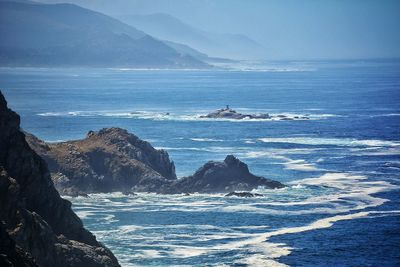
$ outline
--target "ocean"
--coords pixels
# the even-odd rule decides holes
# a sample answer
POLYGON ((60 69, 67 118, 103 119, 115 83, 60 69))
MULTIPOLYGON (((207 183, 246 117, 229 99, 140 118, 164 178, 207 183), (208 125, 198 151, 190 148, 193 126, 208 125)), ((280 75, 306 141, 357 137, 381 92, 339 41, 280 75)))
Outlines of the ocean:
POLYGON ((285 183, 289 187, 275 190, 256 189, 265 196, 254 198, 226 198, 223 194, 161 195, 140 193, 133 196, 126 196, 120 193, 93 194, 88 197, 67 198, 88 229, 116 255, 123 266, 400 266, 400 61, 335 61, 251 63, 229 69, 199 70, 154 70, 78 68, 0 68, 0 88, 5 95, 10 107, 20 114, 23 129, 49 142, 84 138, 87 132, 105 127, 123 127, 158 148, 166 149, 175 163, 178 177, 190 175, 209 160, 222 160, 230 153, 246 163, 252 173, 285 183), (283 114, 291 118, 305 116, 309 118, 296 120, 258 119, 251 120, 205 119, 198 117, 228 105, 241 113, 268 113, 274 115, 283 114))

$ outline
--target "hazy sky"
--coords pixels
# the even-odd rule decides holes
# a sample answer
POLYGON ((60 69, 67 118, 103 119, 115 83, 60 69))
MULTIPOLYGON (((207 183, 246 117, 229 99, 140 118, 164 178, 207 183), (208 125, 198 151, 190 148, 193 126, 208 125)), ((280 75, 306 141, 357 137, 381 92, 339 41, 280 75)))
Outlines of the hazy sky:
POLYGON ((62 2, 70 2, 108 14, 145 14, 162 12, 170 14, 189 24, 207 31, 237 33, 243 33, 265 46, 270 52, 270 59, 315 59, 376 58, 387 58, 400 57, 400 0, 63 0, 40 0, 47 3, 62 2))

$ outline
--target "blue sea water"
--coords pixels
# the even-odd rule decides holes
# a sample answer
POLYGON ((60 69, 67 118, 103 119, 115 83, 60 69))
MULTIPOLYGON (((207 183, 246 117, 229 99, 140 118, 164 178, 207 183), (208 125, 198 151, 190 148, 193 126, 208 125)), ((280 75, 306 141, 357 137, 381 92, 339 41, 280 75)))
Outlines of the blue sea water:
POLYGON ((225 70, 188 70, 78 69, 0 68, 0 86, 11 107, 21 115, 23 129, 47 141, 57 141, 83 138, 88 131, 112 126, 125 128, 159 148, 165 148, 175 162, 178 176, 189 175, 209 160, 223 160, 227 154, 233 154, 249 165, 250 170, 255 174, 278 180, 288 185, 286 189, 270 190, 258 189, 265 197, 251 199, 227 198, 219 194, 210 195, 200 194, 172 196, 145 194, 126 196, 119 193, 107 194, 94 194, 87 198, 68 198, 88 229, 94 232, 99 240, 111 248, 123 266, 396 266, 400 264, 400 61, 337 61, 333 62, 281 62, 257 65, 257 67, 225 70), (243 121, 200 119, 200 115, 228 105, 239 111, 249 113, 285 114, 290 117, 307 116, 310 120, 247 120, 243 121))

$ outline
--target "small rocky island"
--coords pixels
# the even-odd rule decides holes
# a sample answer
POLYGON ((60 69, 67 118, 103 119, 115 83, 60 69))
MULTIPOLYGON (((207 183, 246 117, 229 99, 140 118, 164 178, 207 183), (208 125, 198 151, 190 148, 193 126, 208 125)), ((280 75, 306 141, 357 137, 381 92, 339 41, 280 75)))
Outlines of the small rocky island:
POLYGON ((308 120, 309 118, 310 117, 304 116, 295 116, 291 117, 282 114, 273 116, 266 113, 264 114, 246 114, 240 113, 230 108, 228 104, 226 107, 215 111, 210 113, 206 115, 201 115, 200 118, 226 119, 244 120, 249 119, 282 120, 308 120))

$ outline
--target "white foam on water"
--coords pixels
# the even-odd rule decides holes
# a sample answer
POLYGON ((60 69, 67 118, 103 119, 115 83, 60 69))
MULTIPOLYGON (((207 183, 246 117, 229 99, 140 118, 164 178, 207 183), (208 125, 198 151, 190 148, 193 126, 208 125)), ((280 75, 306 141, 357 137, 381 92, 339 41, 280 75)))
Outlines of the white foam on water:
MULTIPOLYGON (((279 201, 275 200, 271 202, 254 200, 251 203, 243 204, 228 205, 221 209, 226 212, 253 212, 265 214, 297 215, 306 214, 329 214, 342 213, 352 211, 357 211, 378 206, 386 202, 388 200, 374 196, 374 194, 391 190, 399 188, 398 187, 386 181, 369 181, 366 176, 347 173, 326 173, 316 178, 309 178, 296 181, 290 183, 294 190, 308 186, 317 186, 323 188, 333 188, 333 192, 317 196, 312 196, 308 198, 296 201, 279 201), (276 206, 288 207, 293 206, 307 206, 301 209, 293 211, 289 210, 277 210, 268 208, 276 206), (314 205, 329 205, 329 207, 307 207, 314 205)), ((265 191, 253 190, 259 193, 264 193, 269 191, 265 191)))
POLYGON ((394 147, 372 147, 363 149, 357 148, 351 148, 350 151, 354 156, 385 156, 400 155, 400 147, 396 146, 394 147))
POLYGON ((221 208, 221 211, 226 212, 240 212, 257 213, 261 213, 263 214, 267 212, 268 210, 264 208, 261 208, 255 207, 253 203, 251 204, 241 204, 229 205, 221 208))
POLYGON ((145 227, 136 225, 122 225, 124 226, 120 226, 119 229, 120 232, 125 234, 141 230, 145 229, 145 227))
POLYGON ((245 240, 235 241, 217 246, 219 250, 237 249, 237 250, 245 248, 250 250, 252 252, 259 253, 254 256, 257 261, 251 266, 260 266, 261 263, 278 264, 275 266, 286 266, 276 261, 280 257, 289 255, 292 249, 281 243, 269 243, 268 239, 275 236, 290 234, 294 234, 309 231, 331 227, 335 222, 369 217, 370 212, 359 212, 354 214, 338 215, 318 220, 307 225, 303 226, 284 228, 269 232, 260 234, 256 234, 252 237, 245 240))
POLYGON ((374 140, 362 140, 347 138, 327 138, 305 137, 288 137, 286 138, 259 138, 258 140, 265 143, 286 143, 308 145, 323 145, 346 146, 353 147, 358 146, 382 147, 396 147, 400 146, 400 141, 374 140))
POLYGON ((385 113, 387 114, 382 114, 372 115, 369 117, 387 117, 400 116, 400 113, 385 113))
MULTIPOLYGON (((291 254, 292 248, 282 243, 275 243, 269 242, 270 237, 288 234, 293 234, 331 227, 335 222, 362 218, 384 216, 397 216, 400 212, 396 211, 383 212, 377 211, 365 211, 366 208, 374 208, 388 201, 374 194, 398 188, 387 181, 372 181, 362 174, 338 172, 330 172, 319 176, 299 180, 289 183, 289 187, 278 190, 254 190, 266 193, 263 197, 251 199, 244 199, 239 203, 220 194, 193 194, 189 196, 174 196, 140 193, 127 202, 120 202, 119 197, 128 198, 120 193, 90 195, 89 201, 100 201, 105 203, 110 212, 120 211, 140 208, 149 211, 158 211, 207 212, 211 211, 224 212, 246 212, 273 215, 327 214, 329 216, 304 225, 278 229, 267 232, 269 226, 255 226, 249 229, 264 231, 256 233, 244 233, 245 228, 236 227, 224 228, 211 225, 194 225, 190 224, 154 226, 150 225, 142 226, 128 225, 119 227, 120 234, 126 235, 127 240, 134 238, 146 241, 146 236, 136 234, 137 231, 153 227, 186 230, 183 232, 177 231, 169 236, 173 240, 164 240, 160 238, 156 248, 149 249, 147 254, 143 250, 139 250, 139 257, 155 258, 160 257, 188 258, 202 256, 227 251, 236 251, 240 254, 245 252, 247 256, 235 262, 255 266, 285 266, 278 262, 279 258, 291 254), (296 199, 280 201, 269 197, 283 192, 290 195, 293 191, 299 193, 313 187, 330 189, 324 194, 296 199), (219 243, 209 246, 200 246, 195 241, 212 241, 219 243), (298 205, 301 209, 291 210, 285 210, 285 208, 298 205), (196 231, 190 230, 191 234, 187 234, 188 229, 196 229, 196 231)), ((293 160, 277 153, 263 151, 264 155, 285 161, 286 167, 290 164, 304 167, 307 163, 303 160, 293 160)), ((106 218, 107 222, 114 218, 106 218)), ((254 154, 257 158, 261 154, 254 154)), ((153 234, 157 235, 156 228, 153 234)), ((155 240, 156 236, 150 239, 155 240)), ((312 166, 310 170, 315 170, 312 166)))
POLYGON ((320 170, 313 165, 314 164, 307 163, 303 160, 299 159, 301 160, 291 160, 285 163, 284 164, 285 168, 287 169, 301 171, 316 171, 320 170))
POLYGON ((223 142, 224 140, 219 139, 207 138, 189 138, 193 141, 200 142, 223 142))
POLYGON ((283 164, 285 168, 290 170, 305 171, 321 171, 321 169, 317 168, 314 164, 306 162, 304 159, 300 159, 294 160, 282 155, 289 154, 308 154, 315 150, 305 149, 273 149, 266 151, 251 151, 244 154, 241 158, 261 158, 265 157, 273 159, 278 159, 284 161, 283 164))
POLYGON ((339 115, 329 114, 303 114, 289 113, 271 114, 272 118, 246 118, 238 120, 239 119, 223 118, 205 118, 201 116, 208 115, 205 113, 196 113, 191 114, 175 113, 155 111, 136 111, 114 110, 101 110, 99 111, 75 111, 53 112, 48 112, 38 113, 37 116, 52 117, 104 117, 127 118, 138 119, 161 120, 184 121, 218 121, 241 122, 254 122, 283 121, 292 120, 297 121, 326 119, 332 117, 336 117, 339 115), (280 117, 277 115, 282 115, 286 117, 280 117))
POLYGON ((251 152, 246 152, 243 157, 244 158, 256 158, 269 157, 273 154, 269 151, 249 151, 251 152))
POLYGON ((254 226, 250 225, 245 225, 247 226, 235 226, 230 228, 235 229, 246 229, 244 230, 251 229, 263 229, 270 228, 270 226, 264 225, 258 225, 254 226))
POLYGON ((254 255, 246 256, 243 259, 235 261, 236 264, 245 264, 246 266, 257 267, 284 267, 289 266, 270 259, 264 255, 260 254, 252 254, 254 255))
MULTIPOLYGON (((126 212, 139 211, 143 209, 153 212, 160 211, 201 212, 208 212, 212 211, 221 212, 240 212, 266 214, 283 215, 322 214, 333 214, 343 212, 361 210, 370 207, 374 207, 382 204, 388 200, 373 196, 373 194, 394 189, 397 187, 385 181, 369 181, 366 176, 356 174, 344 173, 325 173, 319 177, 303 179, 289 183, 290 187, 277 190, 253 190, 258 193, 264 194, 264 196, 249 200, 243 200, 240 204, 231 199, 224 197, 224 194, 193 194, 189 196, 162 196, 154 194, 140 193, 130 201, 124 202, 105 202, 107 206, 101 207, 103 212, 126 212), (309 186, 317 186, 321 188, 332 188, 331 192, 316 196, 303 197, 296 201, 296 195, 309 186), (281 201, 278 199, 274 199, 273 195, 282 194, 280 191, 285 191, 292 200, 291 201, 286 198, 281 201), (282 207, 301 206, 305 206, 295 210, 277 209, 273 207, 282 207), (315 205, 326 205, 323 207, 312 207, 315 205), (274 200, 270 201, 271 195, 274 200)), ((92 197, 102 197, 101 202, 106 198, 117 197, 124 196, 120 193, 113 193, 111 194, 101 194, 93 195, 92 197)), ((82 216, 84 217, 97 211, 95 210, 87 211, 85 210, 82 216)), ((110 221, 114 220, 111 216, 110 221)))
POLYGON ((95 212, 89 211, 75 211, 75 212, 78 216, 78 217, 82 219, 86 219, 90 217, 90 216, 94 216, 95 214, 95 212))
POLYGON ((136 255, 136 257, 148 259, 149 258, 155 259, 153 258, 159 258, 163 257, 159 251, 155 250, 152 250, 148 249, 146 250, 142 250, 138 251, 139 255, 136 255))
MULTIPOLYGON (((315 196, 300 201, 282 202, 270 202, 265 204, 272 206, 291 206, 304 205, 327 204, 332 204, 332 208, 322 209, 320 211, 335 213, 351 211, 355 211, 378 206, 386 202, 388 200, 371 195, 391 190, 398 188, 398 187, 386 181, 369 181, 365 175, 356 175, 348 173, 326 173, 321 176, 316 178, 308 178, 287 183, 295 188, 307 186, 316 186, 336 189, 333 193, 315 196)), ((312 212, 317 212, 317 209, 313 209, 312 212)))
POLYGON ((335 222, 363 218, 367 217, 372 212, 360 212, 352 214, 338 215, 317 220, 309 224, 302 226, 284 228, 269 232, 253 234, 245 234, 248 238, 230 242, 207 247, 201 247, 177 245, 167 245, 167 247, 171 249, 170 255, 179 258, 185 258, 196 257, 223 251, 231 251, 236 250, 241 251, 246 250, 253 253, 249 261, 247 261, 248 257, 239 261, 243 263, 245 262, 251 266, 270 266, 264 264, 275 264, 275 266, 285 266, 278 262, 277 259, 283 256, 288 256, 291 252, 291 248, 281 243, 272 243, 268 242, 269 238, 276 236, 288 234, 293 234, 331 227, 335 222))

